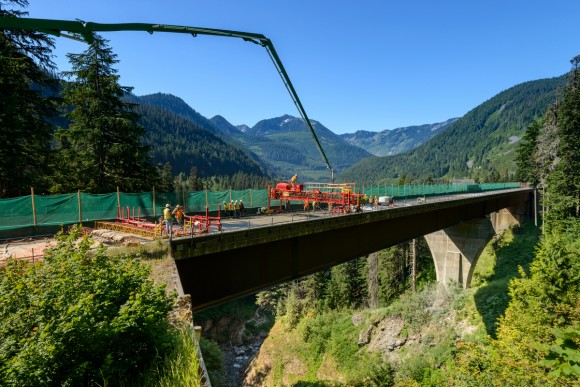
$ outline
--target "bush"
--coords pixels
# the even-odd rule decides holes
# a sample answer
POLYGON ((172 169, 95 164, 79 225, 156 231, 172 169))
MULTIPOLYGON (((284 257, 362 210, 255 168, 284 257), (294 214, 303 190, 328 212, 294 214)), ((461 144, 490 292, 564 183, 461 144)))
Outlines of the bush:
POLYGON ((210 378, 212 384, 217 385, 221 385, 223 381, 224 365, 224 355, 217 343, 211 340, 202 337, 200 341, 200 348, 203 355, 204 362, 210 378))
POLYGON ((163 286, 156 286, 148 278, 150 268, 132 257, 108 257, 102 247, 92 253, 90 249, 91 240, 85 236, 77 243, 81 235, 78 228, 74 228, 69 235, 59 234, 57 246, 47 251, 44 262, 33 265, 12 260, 0 272, 0 367, 0 385, 87 385, 113 381, 117 384, 129 384, 137 380, 140 373, 148 368, 157 356, 163 357, 172 347, 167 317, 175 299, 165 293, 163 286))

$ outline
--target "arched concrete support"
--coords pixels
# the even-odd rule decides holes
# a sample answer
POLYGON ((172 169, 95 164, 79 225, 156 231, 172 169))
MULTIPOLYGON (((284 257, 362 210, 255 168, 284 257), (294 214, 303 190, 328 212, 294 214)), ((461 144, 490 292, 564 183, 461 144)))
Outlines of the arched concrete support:
POLYGON ((513 225, 519 224, 519 213, 513 209, 503 209, 484 217, 471 220, 425 235, 426 240, 435 262, 436 275, 438 282, 445 283, 455 281, 462 284, 464 288, 469 287, 476 263, 482 251, 494 235, 513 225))

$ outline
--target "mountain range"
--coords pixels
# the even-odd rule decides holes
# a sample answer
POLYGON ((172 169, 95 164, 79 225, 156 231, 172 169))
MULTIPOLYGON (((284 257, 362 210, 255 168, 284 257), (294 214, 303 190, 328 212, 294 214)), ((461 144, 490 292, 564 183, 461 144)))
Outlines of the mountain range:
MULTIPOLYGON (((541 117, 547 107, 555 101, 556 90, 565 84, 565 76, 527 82, 508 89, 489 99, 460 118, 452 118, 440 123, 412 126, 377 132, 365 131, 337 135, 316 120, 311 121, 320 142, 336 175, 342 180, 348 180, 363 184, 382 183, 405 176, 415 179, 452 178, 469 177, 488 181, 491 175, 509 178, 515 171, 514 156, 517 145, 526 128, 534 119, 541 117)), ((146 131, 145 142, 151 147, 154 163, 171 163, 174 173, 187 173, 194 165, 200 176, 231 175, 237 171, 277 179, 286 179, 297 173, 301 181, 329 181, 330 174, 306 126, 300 118, 289 115, 261 120, 252 127, 245 125, 235 126, 222 116, 207 118, 197 112, 180 98, 169 94, 157 93, 149 95, 131 98, 131 102, 136 103, 146 131)))
POLYGON ((342 173, 341 179, 347 180, 356 179, 357 183, 366 184, 375 184, 392 183, 394 179, 406 177, 406 181, 413 180, 426 181, 443 177, 447 179, 468 177, 482 181, 510 180, 515 178, 515 151, 522 136, 529 125, 535 120, 541 118, 548 107, 556 101, 557 90, 562 88, 566 81, 566 75, 558 77, 526 82, 507 89, 476 107, 450 125, 441 133, 420 146, 401 154, 392 156, 366 158, 342 173))
MULTIPOLYGON (((290 115, 262 120, 252 127, 245 125, 234 126, 220 115, 208 119, 196 111, 180 98, 170 94, 157 93, 143 96, 131 96, 130 101, 138 105, 138 111, 142 116, 141 122, 146 129, 145 143, 153 149, 153 161, 162 164, 169 162, 173 167, 173 173, 187 173, 191 165, 195 164, 201 176, 209 176, 216 173, 216 166, 230 166, 220 173, 227 174, 236 169, 253 173, 261 173, 273 177, 286 178, 297 173, 302 181, 328 181, 330 174, 308 129, 301 119, 290 115), (194 137, 207 148, 215 150, 200 152, 197 145, 190 143, 194 137), (220 149, 225 144, 232 148, 232 152, 224 151, 222 156, 214 149, 220 149)), ((352 134, 337 135, 316 120, 311 121, 327 157, 336 174, 350 167, 355 163, 374 154, 395 154, 412 148, 426 141, 446 128, 454 119, 442 123, 387 130, 377 133, 362 131, 352 134)))
POLYGON ((455 122, 459 118, 451 118, 441 123, 427 124, 417 126, 403 127, 390 130, 385 130, 378 132, 360 130, 354 133, 341 134, 340 137, 355 146, 361 147, 376 156, 389 156, 405 152, 418 146, 426 142, 436 135, 444 131, 450 125, 455 122))

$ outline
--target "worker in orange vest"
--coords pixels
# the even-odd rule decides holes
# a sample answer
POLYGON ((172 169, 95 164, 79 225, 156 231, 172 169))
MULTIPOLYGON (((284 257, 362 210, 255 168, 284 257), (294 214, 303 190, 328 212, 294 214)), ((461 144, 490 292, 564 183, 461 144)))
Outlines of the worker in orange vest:
POLYGON ((177 224, 180 226, 182 226, 183 219, 184 217, 184 213, 182 207, 178 204, 172 212, 172 215, 175 216, 176 221, 177 219, 177 224))

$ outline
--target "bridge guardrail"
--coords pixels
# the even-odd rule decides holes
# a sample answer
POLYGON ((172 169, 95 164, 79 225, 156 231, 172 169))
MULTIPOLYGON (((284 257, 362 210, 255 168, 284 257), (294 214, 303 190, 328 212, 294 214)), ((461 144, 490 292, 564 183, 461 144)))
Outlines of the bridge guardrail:
MULTIPOLYGON (((181 204, 186 213, 202 213, 208 205, 210 211, 217 211, 218 205, 234 200, 243 200, 248 210, 267 206, 267 190, 246 189, 242 190, 207 191, 161 193, 157 192, 127 193, 120 192, 104 194, 89 194, 81 192, 57 195, 34 195, 33 190, 30 195, 14 198, 0 199, 0 240, 19 230, 29 229, 32 234, 36 229, 45 226, 57 226, 91 222, 99 220, 112 220, 116 218, 118 207, 126 208, 142 217, 153 219, 161 215, 166 202, 172 205, 181 204)), ((480 192, 519 187, 521 183, 496 183, 492 184, 467 185, 463 184, 400 186, 364 186, 357 190, 370 196, 393 196, 397 198, 412 198, 420 195, 429 197, 438 195, 466 193, 477 188, 480 192)))

